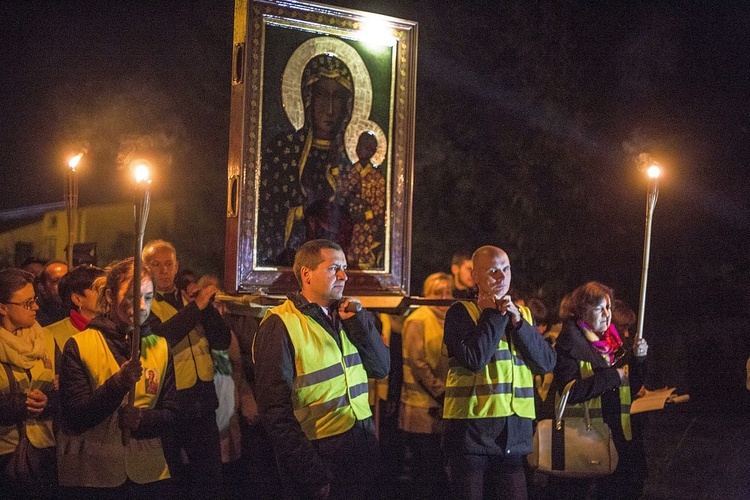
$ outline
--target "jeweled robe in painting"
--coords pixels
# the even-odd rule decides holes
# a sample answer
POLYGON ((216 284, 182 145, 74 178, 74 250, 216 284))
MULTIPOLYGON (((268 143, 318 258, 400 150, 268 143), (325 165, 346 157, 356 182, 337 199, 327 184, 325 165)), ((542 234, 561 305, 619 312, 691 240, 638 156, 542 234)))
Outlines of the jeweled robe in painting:
POLYGON ((259 266, 292 266, 295 251, 308 239, 325 238, 339 243, 346 253, 351 239, 351 222, 345 202, 335 191, 337 184, 336 177, 351 170, 351 165, 343 149, 334 147, 327 141, 314 140, 303 130, 277 136, 265 149, 260 176, 257 242, 257 262, 259 266))

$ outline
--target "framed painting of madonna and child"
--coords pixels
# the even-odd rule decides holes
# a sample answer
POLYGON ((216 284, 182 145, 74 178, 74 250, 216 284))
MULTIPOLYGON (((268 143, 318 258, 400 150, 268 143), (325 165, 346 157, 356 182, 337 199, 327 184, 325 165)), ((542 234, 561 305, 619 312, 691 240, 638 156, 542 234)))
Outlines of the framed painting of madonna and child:
POLYGON ((254 1, 236 7, 228 176, 226 278, 238 292, 281 294, 298 289, 291 269, 296 251, 307 240, 325 238, 340 244, 347 258, 347 295, 408 296, 416 75, 416 22, 306 2, 278 1, 254 1))

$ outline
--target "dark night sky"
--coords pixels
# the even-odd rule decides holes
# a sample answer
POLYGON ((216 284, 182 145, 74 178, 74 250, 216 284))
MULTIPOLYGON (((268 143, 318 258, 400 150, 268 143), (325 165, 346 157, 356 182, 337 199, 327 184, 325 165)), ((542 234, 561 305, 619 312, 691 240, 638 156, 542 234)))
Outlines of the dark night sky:
MULTIPOLYGON (((452 92, 482 109, 472 119, 462 114, 460 103, 451 107, 451 129, 491 127, 493 117, 500 115, 556 136, 566 136, 595 161, 599 190, 585 194, 611 213, 612 226, 601 225, 602 240, 611 242, 610 234, 622 226, 630 246, 625 264, 638 270, 622 285, 631 301, 636 295, 639 275, 645 185, 634 167, 625 161, 627 150, 649 149, 667 168, 654 224, 652 292, 666 297, 679 288, 684 299, 665 302, 678 309, 709 288, 747 308, 747 287, 737 283, 750 277, 746 247, 750 230, 748 165, 750 158, 750 3, 733 1, 677 2, 624 2, 605 7, 591 2, 519 2, 526 27, 511 26, 501 2, 447 2, 425 1, 332 3, 414 20, 420 22, 417 133, 417 171, 430 160, 434 107, 446 101, 441 96, 452 92), (569 95, 567 106, 552 113, 531 87, 519 88, 503 78, 504 68, 523 64, 524 56, 500 57, 504 34, 508 29, 534 31, 536 22, 545 27, 551 12, 564 37, 540 37, 543 43, 563 44, 577 72, 564 77, 569 95)), ((228 124, 230 59, 233 1, 0 2, 0 106, 1 168, 0 209, 62 200, 62 179, 67 157, 85 144, 90 153, 81 170, 81 200, 84 204, 125 197, 122 164, 134 150, 150 152, 162 169, 155 196, 190 193, 193 208, 205 203, 208 213, 222 229, 228 124)), ((622 277, 622 273, 602 271, 604 264, 593 262, 587 277, 622 277)), ((568 67, 552 59, 545 74, 552 81, 568 67)), ((423 190, 416 179, 415 206, 419 206, 423 190)), ((601 219, 572 221, 584 227, 601 219)))

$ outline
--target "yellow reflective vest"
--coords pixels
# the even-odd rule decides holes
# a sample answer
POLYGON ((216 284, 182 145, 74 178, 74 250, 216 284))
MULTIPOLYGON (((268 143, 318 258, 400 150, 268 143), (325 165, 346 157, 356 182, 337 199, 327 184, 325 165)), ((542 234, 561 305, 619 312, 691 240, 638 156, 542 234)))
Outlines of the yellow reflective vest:
POLYGON ((65 344, 69 338, 80 332, 72 323, 69 317, 47 326, 46 328, 53 334, 55 341, 61 352, 63 351, 65 344))
MULTIPOLYGON (((443 418, 448 419, 468 419, 509 416, 513 414, 526 418, 535 418, 533 374, 513 345, 507 341, 505 335, 500 340, 497 350, 488 364, 484 369, 476 373, 462 366, 454 359, 450 359, 445 394, 443 418)), ((476 325, 481 312, 474 302, 461 302, 476 325)), ((532 324, 531 314, 528 308, 518 306, 522 316, 528 323, 532 324)))
POLYGON ((288 300, 281 305, 268 310, 263 321, 273 314, 280 317, 286 328, 294 348, 296 374, 293 385, 292 398, 295 416, 308 439, 313 440, 339 435, 351 429, 357 420, 364 420, 372 415, 368 401, 368 384, 367 375, 357 348, 351 343, 343 329, 339 331, 341 348, 323 327, 297 309, 292 302, 288 300))
MULTIPOLYGON (((630 441, 632 437, 630 414, 631 397, 629 384, 627 382, 620 385, 619 390, 620 412, 620 420, 624 436, 626 440, 630 441)), ((592 420, 603 421, 601 397, 595 397, 588 401, 589 411, 589 415, 592 420)), ((584 413, 583 404, 567 405, 565 412, 565 417, 577 417, 584 418, 584 413)), ((594 375, 594 371, 591 362, 580 360, 579 365, 580 374, 583 379, 588 378, 594 375)))
MULTIPOLYGON (((432 372, 436 374, 440 373, 445 374, 446 366, 442 352, 443 340, 443 327, 434 313, 429 307, 423 306, 418 308, 407 317, 402 328, 402 332, 406 332, 409 324, 416 321, 422 322, 424 326, 424 353, 425 359, 432 372)), ((403 380, 401 400, 405 404, 422 408, 439 407, 438 403, 432 396, 416 379, 409 363, 406 347, 408 341, 404 337, 403 344, 403 380)))
MULTIPOLYGON (((176 386, 177 390, 189 389, 195 385, 198 379, 205 382, 213 382, 214 367, 209 344, 202 326, 198 324, 188 335, 171 348, 173 357, 176 386)), ((172 305, 163 300, 153 300, 151 311, 164 323, 178 312, 172 305)))
MULTIPOLYGON (((118 410, 105 420, 94 427, 80 434, 74 434, 61 430, 58 434, 58 479, 62 486, 109 488, 120 486, 128 479, 138 484, 150 483, 170 477, 160 438, 139 439, 131 438, 127 447, 123 445, 118 419, 118 410)), ((143 377, 136 383, 135 408, 153 409, 161 393, 168 362, 168 346, 165 338, 153 334, 141 339, 141 362, 143 369, 143 377)), ((108 346, 104 335, 97 329, 88 329, 71 337, 77 344, 81 360, 89 376, 92 389, 98 389, 121 368, 108 346)))
MULTIPOLYGON (((43 338, 46 356, 42 359, 37 360, 27 374, 26 370, 10 365, 12 373, 17 383, 16 391, 27 392, 33 389, 38 389, 48 394, 54 389, 55 369, 55 341, 53 335, 37 323, 32 327, 43 338)), ((30 443, 37 448, 46 448, 55 446, 55 440, 52 422, 52 417, 48 418, 30 418, 25 421, 25 429, 30 443)), ((19 442, 18 426, 14 424, 0 426, 0 455, 11 453, 15 450, 19 442)), ((6 394, 11 392, 10 382, 7 371, 0 366, 0 393, 6 394)))

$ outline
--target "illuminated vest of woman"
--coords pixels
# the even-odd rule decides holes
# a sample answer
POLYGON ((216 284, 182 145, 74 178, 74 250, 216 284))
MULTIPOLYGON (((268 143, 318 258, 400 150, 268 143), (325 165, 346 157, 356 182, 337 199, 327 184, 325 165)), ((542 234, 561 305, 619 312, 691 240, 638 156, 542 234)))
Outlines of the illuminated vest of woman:
POLYGON ((55 341, 61 352, 64 350, 64 346, 68 339, 80 332, 75 326, 74 327, 69 317, 46 326, 45 328, 53 334, 55 341))
MULTIPOLYGON (((449 365, 444 403, 443 418, 448 419, 464 419, 504 417, 514 414, 526 418, 535 418, 533 375, 513 345, 506 340, 507 335, 504 335, 490 361, 483 369, 476 373, 462 366, 453 358, 449 359, 449 365)), ((461 302, 476 325, 481 312, 474 302, 461 302)), ((528 308, 518 306, 522 316, 528 323, 532 324, 531 314, 528 308)))
MULTIPOLYGON (((197 325, 194 329, 171 349, 173 354, 176 386, 177 390, 189 389, 195 385, 198 379, 205 382, 213 382, 214 366, 210 351, 210 346, 201 325, 197 325)), ((179 312, 166 301, 153 300, 152 305, 152 311, 163 323, 179 312)))
MULTIPOLYGON (((442 355, 443 329, 434 313, 428 307, 424 306, 418 308, 405 319, 402 331, 405 331, 409 323, 415 321, 422 321, 424 325, 424 354, 428 365, 434 373, 438 368, 442 355)), ((424 408, 436 407, 440 406, 421 384, 417 382, 411 367, 406 361, 407 354, 404 349, 403 354, 405 362, 403 364, 403 387, 401 401, 408 405, 424 408)))
MULTIPOLYGON (((169 472, 164 455, 160 438, 139 439, 131 438, 128 445, 124 447, 118 420, 119 411, 115 412, 94 427, 80 434, 73 435, 61 430, 58 434, 58 471, 59 481, 62 486, 109 488, 120 486, 128 479, 139 485, 169 478, 169 472)), ((141 360, 143 375, 136 384, 135 407, 145 409, 154 409, 162 389, 168 362, 168 346, 165 338, 155 335, 150 335, 141 339, 141 360), (153 378, 159 383, 156 389, 147 390, 148 379, 147 374, 152 371, 157 375, 153 378)), ((120 369, 102 333, 94 329, 88 329, 71 337, 77 344, 82 362, 89 376, 92 390, 99 388, 120 369)))
MULTIPOLYGON (((630 441, 632 437, 630 417, 630 413, 631 397, 629 384, 626 382, 619 386, 620 416, 622 429, 626 440, 630 441)), ((596 397, 588 401, 589 409, 589 415, 592 420, 602 421, 602 410, 601 397, 596 397)), ((569 405, 566 406, 565 417, 575 417, 584 418, 584 410, 582 404, 569 405)), ((583 379, 591 377, 594 373, 593 368, 590 362, 581 360, 579 363, 580 374, 583 379)))
MULTIPOLYGON (((45 329, 38 327, 44 341, 46 358, 42 360, 37 360, 30 370, 31 381, 25 370, 11 365, 11 370, 16 382, 17 387, 14 391, 21 392, 27 392, 32 389, 37 388, 46 393, 54 387, 55 343, 53 335, 45 329)), ((38 449, 55 446, 55 441, 51 418, 30 418, 25 421, 26 433, 31 444, 38 449)), ((14 423, 0 426, 0 456, 14 451, 19 442, 18 426, 14 423)), ((7 371, 0 367, 0 393, 7 394, 11 392, 7 371)))
POLYGON ((341 434, 352 428, 357 420, 364 420, 372 415, 368 402, 368 384, 367 375, 357 348, 351 343, 343 329, 339 331, 341 350, 330 334, 320 325, 297 309, 291 301, 287 300, 281 305, 273 308, 267 312, 264 321, 272 314, 278 315, 286 327, 294 348, 296 374, 293 384, 292 400, 295 416, 308 439, 314 440, 341 434))

